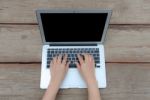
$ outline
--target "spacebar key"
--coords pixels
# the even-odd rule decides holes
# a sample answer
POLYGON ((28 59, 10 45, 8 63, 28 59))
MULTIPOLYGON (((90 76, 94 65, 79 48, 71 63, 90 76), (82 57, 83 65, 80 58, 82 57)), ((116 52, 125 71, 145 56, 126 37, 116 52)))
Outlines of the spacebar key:
POLYGON ((76 64, 71 64, 70 63, 69 68, 76 68, 76 64))

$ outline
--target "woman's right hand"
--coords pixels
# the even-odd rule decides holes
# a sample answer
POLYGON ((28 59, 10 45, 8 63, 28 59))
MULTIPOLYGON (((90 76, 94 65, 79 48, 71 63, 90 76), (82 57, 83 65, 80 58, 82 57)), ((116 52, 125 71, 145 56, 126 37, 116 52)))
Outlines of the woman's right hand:
POLYGON ((89 85, 94 83, 97 84, 96 78, 95 75, 95 62, 93 56, 88 54, 83 54, 83 56, 82 56, 78 54, 77 56, 79 61, 79 62, 80 63, 76 62, 76 65, 80 73, 84 79, 88 86, 89 85))

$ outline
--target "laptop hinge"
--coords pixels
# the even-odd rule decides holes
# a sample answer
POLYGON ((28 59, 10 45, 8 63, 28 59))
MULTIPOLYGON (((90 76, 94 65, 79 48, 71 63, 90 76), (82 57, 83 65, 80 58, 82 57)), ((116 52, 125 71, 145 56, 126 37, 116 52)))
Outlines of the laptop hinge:
POLYGON ((49 44, 49 46, 97 46, 97 44, 49 44))

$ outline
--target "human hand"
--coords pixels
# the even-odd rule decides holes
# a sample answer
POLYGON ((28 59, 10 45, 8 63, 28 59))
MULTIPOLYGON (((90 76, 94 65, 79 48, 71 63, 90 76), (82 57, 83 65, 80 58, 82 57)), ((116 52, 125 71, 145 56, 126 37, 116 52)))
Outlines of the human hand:
POLYGON ((69 62, 67 62, 67 55, 64 56, 64 57, 61 55, 57 56, 59 57, 54 57, 50 64, 51 79, 51 82, 53 82, 58 85, 60 85, 64 78, 68 70, 69 64, 69 62))
POLYGON ((83 54, 84 58, 84 60, 82 56, 78 54, 77 56, 79 60, 79 64, 77 61, 76 64, 76 65, 80 73, 84 79, 87 84, 87 85, 95 83, 98 83, 96 82, 95 71, 95 62, 93 56, 88 54, 83 54))

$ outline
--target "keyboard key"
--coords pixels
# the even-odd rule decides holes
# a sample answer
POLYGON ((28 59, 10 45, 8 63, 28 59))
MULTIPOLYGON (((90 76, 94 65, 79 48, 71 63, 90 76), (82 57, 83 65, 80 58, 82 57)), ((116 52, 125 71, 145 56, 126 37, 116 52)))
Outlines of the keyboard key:
POLYGON ((75 64, 71 64, 70 63, 69 68, 76 68, 76 65, 75 64))
POLYGON ((99 57, 95 57, 95 60, 99 60, 99 57))
POLYGON ((70 61, 70 64, 74 64, 74 62, 72 61, 70 61))
POLYGON ((50 61, 47 61, 47 64, 50 64, 50 61))
POLYGON ((71 57, 71 54, 68 54, 68 57, 71 57))
POLYGON ((98 66, 95 67, 100 68, 99 64, 98 66))
POLYGON ((71 61, 71 57, 67 59, 69 60, 67 61, 71 61))
POLYGON ((74 57, 76 56, 73 54, 71 54, 72 59, 74 57))
POLYGON ((97 54, 93 54, 94 57, 98 55, 97 54))
POLYGON ((53 49, 51 52, 52 53, 54 53, 53 49))
POLYGON ((73 61, 75 61, 75 58, 72 58, 73 61))
POLYGON ((48 65, 45 67, 49 68, 51 66, 48 65))
POLYGON ((51 51, 47 51, 48 55, 50 52, 51 51))
POLYGON ((49 61, 53 60, 52 56, 49 60, 51 60, 49 61))
POLYGON ((96 50, 95 53, 99 53, 99 50, 96 50))
POLYGON ((100 63, 100 61, 99 60, 95 60, 95 63, 100 63))
POLYGON ((61 51, 58 51, 59 54, 61 54, 61 51))
POLYGON ((47 60, 50 60, 50 57, 48 57, 47 60))

